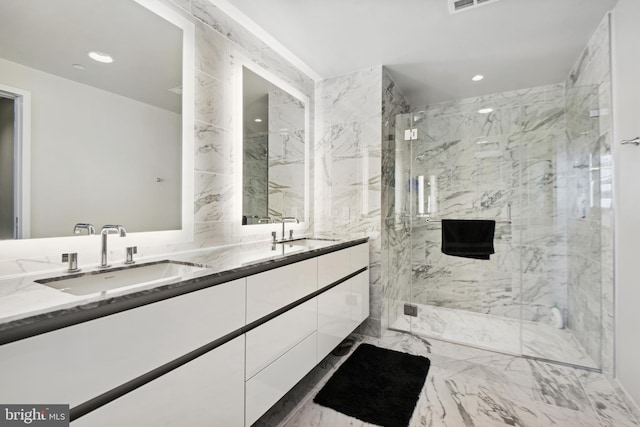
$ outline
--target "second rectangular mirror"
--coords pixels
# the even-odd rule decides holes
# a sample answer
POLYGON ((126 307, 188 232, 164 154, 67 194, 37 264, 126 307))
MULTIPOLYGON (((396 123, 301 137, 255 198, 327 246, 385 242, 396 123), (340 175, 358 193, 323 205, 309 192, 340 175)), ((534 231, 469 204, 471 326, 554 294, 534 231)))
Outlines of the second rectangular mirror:
POLYGON ((285 84, 281 83, 275 84, 265 73, 261 75, 242 65, 242 154, 243 158, 242 185, 242 225, 278 222, 283 217, 294 217, 304 222, 307 214, 306 195, 308 169, 307 148, 308 99, 291 88, 284 88, 285 84))

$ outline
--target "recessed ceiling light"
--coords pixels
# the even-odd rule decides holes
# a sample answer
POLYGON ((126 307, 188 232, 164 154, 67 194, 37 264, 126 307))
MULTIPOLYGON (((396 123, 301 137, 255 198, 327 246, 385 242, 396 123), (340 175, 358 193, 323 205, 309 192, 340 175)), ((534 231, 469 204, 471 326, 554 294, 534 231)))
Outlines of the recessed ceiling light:
POLYGON ((492 112, 493 112, 493 108, 483 108, 478 110, 478 113, 483 114, 488 114, 492 112))
POLYGON ((263 120, 259 118, 255 118, 254 121, 258 123, 261 123, 262 121, 263 120))
POLYGON ((98 62, 105 63, 111 63, 114 61, 112 57, 108 54, 100 52, 94 51, 88 52, 88 56, 92 59, 98 62))
POLYGON ((472 77, 472 80, 476 82, 481 81, 484 77, 485 76, 479 74, 472 77))
POLYGON ((84 66, 80 64, 73 64, 72 67, 73 68, 77 70, 85 70, 85 66, 84 66))
POLYGON ((487 140, 480 140, 475 143, 477 144, 487 144, 491 141, 487 140))

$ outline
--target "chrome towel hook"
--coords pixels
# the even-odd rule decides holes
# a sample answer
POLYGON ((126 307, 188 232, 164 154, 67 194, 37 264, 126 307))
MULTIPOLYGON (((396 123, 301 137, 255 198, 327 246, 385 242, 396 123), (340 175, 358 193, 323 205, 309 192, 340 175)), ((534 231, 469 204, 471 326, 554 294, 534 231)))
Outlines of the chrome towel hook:
POLYGON ((635 144, 636 146, 640 145, 640 137, 635 137, 635 138, 628 140, 624 140, 620 143, 624 145, 627 144, 635 144))

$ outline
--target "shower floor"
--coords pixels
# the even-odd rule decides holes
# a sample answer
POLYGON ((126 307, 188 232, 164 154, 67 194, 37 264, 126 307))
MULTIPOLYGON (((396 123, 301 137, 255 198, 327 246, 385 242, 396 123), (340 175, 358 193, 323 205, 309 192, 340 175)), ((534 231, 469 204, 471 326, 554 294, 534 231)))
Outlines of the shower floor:
POLYGON ((522 322, 522 351, 520 347, 520 320, 440 307, 418 304, 418 318, 402 315, 391 325, 392 329, 411 332, 418 335, 505 353, 518 354, 590 368, 599 369, 598 365, 585 353, 580 344, 568 329, 558 329, 545 324, 534 322, 522 322))

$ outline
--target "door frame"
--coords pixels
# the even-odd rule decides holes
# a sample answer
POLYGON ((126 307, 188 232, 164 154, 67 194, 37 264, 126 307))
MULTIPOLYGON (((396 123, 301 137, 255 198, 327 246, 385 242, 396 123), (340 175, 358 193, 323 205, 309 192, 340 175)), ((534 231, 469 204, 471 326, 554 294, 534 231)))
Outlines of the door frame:
POLYGON ((14 239, 23 239, 30 238, 31 185, 30 173, 31 155, 31 91, 0 84, 0 97, 14 100, 14 217, 17 221, 14 225, 14 239))

